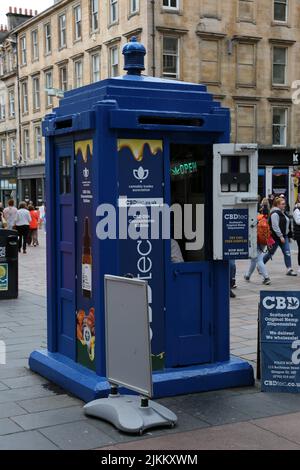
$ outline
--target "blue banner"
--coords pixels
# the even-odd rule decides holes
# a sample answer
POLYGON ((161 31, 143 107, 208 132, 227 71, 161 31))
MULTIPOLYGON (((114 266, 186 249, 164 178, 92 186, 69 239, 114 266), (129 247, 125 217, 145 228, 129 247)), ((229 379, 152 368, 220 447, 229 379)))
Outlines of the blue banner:
POLYGON ((300 392, 300 291, 283 291, 268 292, 261 292, 260 307, 260 330, 261 352, 261 385, 262 391, 275 392, 285 392, 296 393, 300 392))
POLYGON ((249 259, 249 214, 248 209, 227 209, 223 211, 223 259, 227 260, 249 259))

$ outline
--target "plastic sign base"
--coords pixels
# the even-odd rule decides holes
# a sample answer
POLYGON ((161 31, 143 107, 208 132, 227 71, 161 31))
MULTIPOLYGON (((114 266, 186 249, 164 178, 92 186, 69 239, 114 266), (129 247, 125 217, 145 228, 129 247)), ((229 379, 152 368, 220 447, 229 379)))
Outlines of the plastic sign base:
POLYGON ((165 407, 150 400, 147 407, 141 407, 141 397, 130 395, 118 395, 109 395, 109 397, 92 401, 84 406, 84 411, 86 415, 101 419, 109 422, 122 432, 133 434, 141 434, 149 428, 167 426, 174 427, 177 422, 177 416, 165 407))

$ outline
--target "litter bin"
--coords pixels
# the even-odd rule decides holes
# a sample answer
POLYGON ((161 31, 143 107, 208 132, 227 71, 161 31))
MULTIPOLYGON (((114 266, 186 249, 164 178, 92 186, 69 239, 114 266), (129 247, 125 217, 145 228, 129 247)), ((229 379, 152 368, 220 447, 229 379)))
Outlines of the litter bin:
POLYGON ((18 297, 18 233, 14 230, 10 230, 0 229, 0 300, 5 299, 13 299, 18 297))

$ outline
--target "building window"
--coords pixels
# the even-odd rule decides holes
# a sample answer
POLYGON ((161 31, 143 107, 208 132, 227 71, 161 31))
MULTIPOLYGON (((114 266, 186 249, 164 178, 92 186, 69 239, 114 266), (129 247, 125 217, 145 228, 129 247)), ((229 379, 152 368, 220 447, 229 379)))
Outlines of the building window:
POLYGON ((81 39, 82 23, 81 11, 81 7, 82 6, 78 5, 74 7, 74 40, 76 41, 80 39, 81 39))
POLYGON ((52 24, 48 23, 44 26, 45 42, 45 53, 46 55, 51 53, 52 49, 52 45, 51 30, 51 25, 52 24))
POLYGON ((252 143, 256 142, 256 106, 254 105, 238 104, 236 111, 236 142, 241 143, 252 143))
POLYGON ((0 120, 5 120, 6 118, 6 110, 5 95, 1 95, 0 98, 0 120))
POLYGON ((163 76, 165 77, 177 79, 179 75, 179 39, 176 37, 164 36, 163 41, 163 76))
POLYGON ((28 108, 28 84, 27 80, 25 81, 23 81, 21 85, 22 99, 22 113, 24 114, 28 113, 29 109, 28 108))
POLYGON ((35 142, 34 157, 36 159, 40 159, 42 156, 42 140, 41 127, 40 125, 36 125, 34 128, 34 144, 35 142))
POLYGON ((201 39, 201 45, 200 43, 201 53, 200 55, 201 59, 201 70, 200 77, 202 82, 207 83, 218 83, 220 80, 220 72, 219 49, 219 40, 212 39, 212 40, 201 39))
POLYGON ((83 64, 82 59, 81 59, 74 62, 74 80, 75 88, 81 87, 83 84, 83 64))
POLYGON ((255 18, 255 1, 253 0, 239 0, 238 5, 239 10, 238 17, 240 21, 243 21, 254 22, 255 18))
POLYGON ((26 40, 26 36, 24 36, 20 38, 20 42, 21 56, 21 65, 26 65, 27 63, 27 57, 26 40))
POLYGON ((59 47, 62 48, 66 47, 66 14, 63 14, 59 16, 59 47))
POLYGON ((274 21, 283 22, 287 22, 288 16, 288 0, 274 0, 274 21))
MULTIPOLYGON (((45 84, 46 90, 52 89, 53 87, 53 74, 52 70, 49 70, 45 72, 45 84)), ((52 107, 53 103, 53 97, 50 95, 49 94, 47 90, 46 92, 46 107, 52 107)))
POLYGON ((130 14, 133 14, 138 13, 139 9, 139 0, 130 0, 130 14))
POLYGON ((8 93, 9 101, 9 116, 10 118, 14 118, 15 116, 15 93, 14 89, 10 89, 8 93))
POLYGON ((179 8, 179 0, 163 0, 163 8, 169 9, 173 9, 178 10, 179 8))
POLYGON ((117 77, 119 74, 119 48, 116 46, 110 48, 110 76, 113 77, 117 77))
POLYGON ((38 34, 38 30, 33 30, 31 34, 32 44, 32 59, 33 61, 38 60, 39 56, 39 51, 38 34))
POLYGON ((6 143, 6 139, 1 139, 1 162, 2 166, 6 166, 7 162, 7 158, 6 143))
POLYGON ((33 109, 36 111, 40 109, 40 78, 38 77, 33 77, 32 83, 33 85, 33 109))
POLYGON ((30 129, 26 128, 24 129, 23 130, 23 161, 28 161, 26 160, 30 159, 30 139, 29 130, 30 129))
POLYGON ((255 86, 256 82, 256 45, 254 44, 238 43, 236 48, 237 54, 237 71, 236 82, 238 86, 255 86))
POLYGON ((111 24, 117 22, 118 20, 118 0, 110 0, 110 22, 111 24))
POLYGON ((11 137, 9 138, 9 142, 10 160, 11 164, 14 165, 16 164, 16 139, 15 137, 11 137))
POLYGON ((273 50, 273 76, 272 83, 275 85, 285 85, 287 82, 287 50, 289 50, 285 47, 274 47, 273 50))
POLYGON ((273 146, 286 146, 287 144, 287 128, 288 110, 287 108, 279 107, 273 107, 273 146))
POLYGON ((91 80, 92 82, 96 82, 100 80, 100 53, 96 53, 91 56, 91 61, 92 75, 91 80))
POLYGON ((68 90, 68 75, 67 66, 65 65, 66 66, 61 66, 59 69, 59 82, 60 90, 64 92, 68 90))
POLYGON ((91 31, 94 32, 98 30, 99 26, 99 0, 90 0, 90 11, 91 27, 91 31))

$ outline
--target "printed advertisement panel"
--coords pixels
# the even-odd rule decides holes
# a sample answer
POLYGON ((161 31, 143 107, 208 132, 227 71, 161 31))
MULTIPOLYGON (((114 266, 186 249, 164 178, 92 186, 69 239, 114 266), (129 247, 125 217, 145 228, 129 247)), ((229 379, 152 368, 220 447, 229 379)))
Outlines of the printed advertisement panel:
POLYGON ((95 312, 93 296, 93 254, 92 250, 93 242, 92 238, 93 236, 92 223, 93 219, 92 206, 93 199, 92 186, 92 172, 93 140, 83 140, 75 143, 75 152, 77 176, 77 216, 78 220, 77 229, 77 303, 76 322, 77 344, 77 360, 80 364, 93 370, 96 370, 95 351, 95 312))
POLYGON ((8 291, 8 283, 9 279, 8 268, 8 264, 6 263, 1 263, 0 266, 0 291, 8 291))
POLYGON ((261 387, 263 391, 272 392, 281 392, 300 393, 300 292, 275 291, 269 292, 261 292, 260 309, 261 353, 261 387))
MULTIPOLYGON (((153 224, 157 224, 157 216, 150 211, 154 207, 158 208, 164 204, 163 174, 163 142, 159 140, 125 139, 118 139, 119 190, 119 199, 118 204, 120 213, 128 213, 132 208, 138 210, 134 216, 128 216, 127 223, 128 232, 133 226, 137 231, 144 229, 150 231, 153 224), (149 211, 145 214, 145 207, 149 211), (138 209, 142 210, 139 214, 138 209)), ((150 238, 144 239, 139 238, 133 239, 129 237, 125 240, 119 240, 120 254, 120 276, 130 274, 137 278, 148 281, 149 287, 148 297, 149 303, 150 332, 153 370, 163 369, 164 365, 164 273, 164 261, 163 244, 159 238, 155 239, 150 238)))
POLYGON ((249 259, 249 213, 248 209, 225 209, 223 212, 223 259, 228 260, 249 259))

